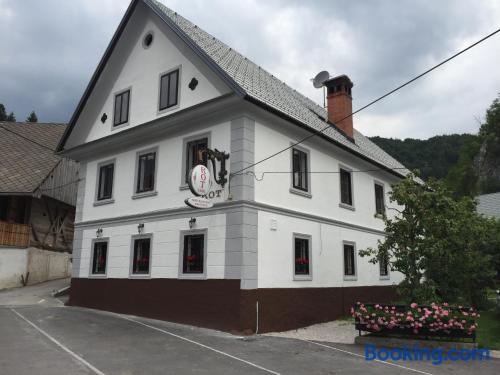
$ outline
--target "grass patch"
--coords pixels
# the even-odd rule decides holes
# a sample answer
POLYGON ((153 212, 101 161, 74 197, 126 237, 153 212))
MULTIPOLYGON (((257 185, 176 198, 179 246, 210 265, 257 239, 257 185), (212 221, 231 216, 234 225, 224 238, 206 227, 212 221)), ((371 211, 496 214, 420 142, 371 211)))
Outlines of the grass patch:
POLYGON ((481 312, 478 321, 479 324, 476 332, 477 336, 477 340, 480 347, 496 350, 500 350, 500 313, 494 310, 490 311, 481 312))

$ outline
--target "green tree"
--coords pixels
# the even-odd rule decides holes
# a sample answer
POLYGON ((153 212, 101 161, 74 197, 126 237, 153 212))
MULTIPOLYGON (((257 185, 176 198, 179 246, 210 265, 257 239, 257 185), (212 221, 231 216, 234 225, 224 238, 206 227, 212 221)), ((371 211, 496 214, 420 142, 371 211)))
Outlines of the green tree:
POLYGON ((378 247, 360 250, 360 256, 369 256, 372 263, 377 263, 383 259, 388 259, 391 269, 403 273, 404 279, 398 287, 400 294, 406 302, 428 303, 432 301, 443 301, 467 304, 480 305, 484 297, 485 288, 492 285, 496 274, 488 246, 500 249, 500 241, 494 244, 495 232, 495 222, 478 215, 475 209, 475 203, 469 196, 455 199, 442 183, 435 180, 420 184, 415 182, 415 175, 410 175, 405 179, 394 185, 390 194, 390 201, 396 203, 396 215, 392 217, 384 216, 386 238, 378 242, 378 247))
POLYGON ((5 107, 1 102, 0 105, 0 121, 6 121, 7 117, 7 115, 5 107))
POLYGON ((13 112, 10 112, 6 119, 7 122, 15 122, 16 120, 16 118, 13 112))
POLYGON ((478 135, 473 139, 469 139, 462 149, 457 163, 449 172, 446 179, 447 185, 459 195, 468 195, 472 196, 500 191, 500 96, 492 102, 486 113, 485 121, 481 126, 478 135))
POLYGON ((32 111, 28 117, 27 116, 26 122, 34 122, 34 123, 38 122, 38 119, 36 114, 35 111, 32 111))

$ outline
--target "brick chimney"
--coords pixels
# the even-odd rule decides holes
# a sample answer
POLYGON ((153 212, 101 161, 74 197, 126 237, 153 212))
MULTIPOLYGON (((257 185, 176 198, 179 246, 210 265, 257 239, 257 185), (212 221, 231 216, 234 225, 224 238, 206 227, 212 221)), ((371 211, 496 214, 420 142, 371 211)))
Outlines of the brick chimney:
POLYGON ((349 137, 353 139, 353 120, 351 115, 352 111, 352 100, 351 91, 353 84, 347 75, 342 75, 330 79, 324 83, 327 89, 327 102, 328 120, 336 125, 349 137), (350 116, 348 118, 344 119, 346 116, 350 116))

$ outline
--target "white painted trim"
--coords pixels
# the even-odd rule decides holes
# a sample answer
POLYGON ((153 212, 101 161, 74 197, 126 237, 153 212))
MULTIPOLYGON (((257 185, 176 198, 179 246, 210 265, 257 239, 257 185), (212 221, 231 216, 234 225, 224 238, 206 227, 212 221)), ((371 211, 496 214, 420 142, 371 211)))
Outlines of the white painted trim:
POLYGON ((154 146, 136 152, 135 164, 134 181, 132 199, 135 199, 155 195, 157 194, 157 189, 156 191, 157 183, 157 175, 159 159, 159 146, 154 146), (141 155, 155 152, 155 164, 154 179, 154 183, 153 190, 149 191, 141 192, 137 192, 137 187, 139 167, 139 159, 141 155))
POLYGON ((354 175, 353 170, 351 167, 347 167, 346 165, 339 163, 339 208, 340 207, 352 210, 354 211, 355 209, 355 203, 354 182, 354 175), (344 170, 350 173, 351 194, 352 204, 350 205, 342 202, 341 174, 340 171, 344 170))
POLYGON ((131 115, 132 93, 132 86, 128 87, 120 90, 113 93, 112 108, 111 125, 111 132, 126 127, 130 124, 131 115), (125 92, 129 90, 128 107, 128 114, 127 119, 128 121, 122 124, 114 126, 115 114, 116 96, 125 92))
POLYGON ((157 116, 161 116, 173 110, 180 108, 181 98, 181 91, 182 83, 181 79, 182 75, 182 65, 178 65, 178 66, 162 72, 158 76, 158 88, 157 107, 156 105, 157 112, 157 116), (163 76, 176 70, 178 70, 178 76, 177 99, 177 104, 173 106, 162 109, 160 109, 161 89, 161 81, 163 76))
POLYGON ((356 244, 354 241, 349 241, 344 240, 343 242, 342 240, 342 262, 343 266, 342 273, 344 282, 345 281, 356 281, 358 277, 357 253, 357 249, 356 244), (346 275, 345 272, 345 258, 344 251, 345 253, 344 245, 349 245, 353 246, 354 256, 354 275, 346 275))
POLYGON ((292 235, 292 273, 294 281, 312 281, 313 277, 313 263, 312 235, 294 232, 292 235), (295 238, 304 239, 308 241, 309 271, 309 275, 299 275, 295 274, 295 238))
POLYGON ((296 145, 292 141, 291 144, 290 155, 290 171, 293 172, 289 175, 291 176, 290 183, 290 193, 292 193, 303 196, 308 198, 312 198, 311 179, 311 155, 310 150, 302 146, 296 145), (293 168, 293 154, 294 148, 306 154, 307 160, 307 171, 306 175, 307 185, 307 191, 299 189, 294 187, 293 181, 294 177, 293 168))
POLYGON ((114 197, 115 189, 114 189, 116 173, 116 158, 112 158, 98 163, 97 165, 96 178, 95 190, 94 201, 94 206, 103 205, 107 204, 114 203, 114 197), (111 197, 107 199, 98 200, 99 188, 100 178, 101 174, 100 173, 100 169, 105 166, 111 165, 113 163, 113 177, 111 197))
POLYGON ((208 228, 199 228, 201 229, 185 230, 180 230, 179 253, 179 258, 178 279, 187 279, 202 280, 207 279, 207 257, 208 251, 207 247, 208 243, 208 228), (184 249, 184 237, 191 235, 198 235, 203 234, 204 238, 203 273, 183 273, 184 249))
POLYGON ((107 278, 108 265, 110 257, 110 238, 108 237, 103 237, 101 238, 96 238, 92 239, 91 243, 90 256, 89 275, 87 276, 90 278, 107 278), (105 270, 104 274, 95 274, 92 272, 93 260, 95 248, 95 243, 101 243, 99 242, 103 242, 107 243, 106 260, 105 270))
POLYGON ((199 133, 182 138, 182 157, 181 164, 182 162, 181 169, 181 181, 180 185, 179 190, 185 190, 189 189, 188 185, 185 180, 186 170, 187 148, 187 144, 190 142, 202 139, 207 137, 207 147, 211 149, 211 145, 212 131, 207 131, 209 132, 204 131, 204 132, 199 133))
POLYGON ((147 279, 151 278, 151 271, 153 260, 153 233, 146 233, 144 234, 131 235, 130 248, 129 273, 129 279, 147 279), (138 274, 133 273, 133 267, 134 253, 135 241, 141 239, 149 239, 150 241, 149 268, 147 275, 142 273, 138 274))

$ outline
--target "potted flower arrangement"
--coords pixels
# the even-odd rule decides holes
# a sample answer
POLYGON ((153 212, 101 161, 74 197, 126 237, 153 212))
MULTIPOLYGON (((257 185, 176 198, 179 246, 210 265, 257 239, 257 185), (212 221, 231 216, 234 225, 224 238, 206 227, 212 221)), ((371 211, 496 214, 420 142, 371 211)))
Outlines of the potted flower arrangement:
POLYGON ((356 330, 386 335, 396 335, 401 334, 405 335, 424 336, 450 337, 461 338, 471 338, 475 340, 475 332, 477 328, 476 318, 480 316, 473 308, 459 306, 455 307, 450 306, 446 303, 440 304, 433 303, 429 306, 421 306, 416 303, 412 303, 408 306, 402 305, 365 304, 359 302, 351 309, 351 313, 355 320, 356 330))

